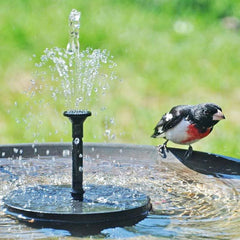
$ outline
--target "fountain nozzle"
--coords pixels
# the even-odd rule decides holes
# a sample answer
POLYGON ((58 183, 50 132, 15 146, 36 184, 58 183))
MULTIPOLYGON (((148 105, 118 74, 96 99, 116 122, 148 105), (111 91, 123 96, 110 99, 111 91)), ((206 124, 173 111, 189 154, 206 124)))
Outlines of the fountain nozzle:
POLYGON ((84 201, 83 200, 83 196, 84 192, 83 185, 83 140, 82 142, 83 134, 83 124, 85 120, 88 116, 91 116, 91 112, 86 110, 69 110, 71 111, 66 111, 62 114, 69 118, 72 123, 72 139, 73 137, 72 146, 72 190, 71 194, 74 200, 84 201))

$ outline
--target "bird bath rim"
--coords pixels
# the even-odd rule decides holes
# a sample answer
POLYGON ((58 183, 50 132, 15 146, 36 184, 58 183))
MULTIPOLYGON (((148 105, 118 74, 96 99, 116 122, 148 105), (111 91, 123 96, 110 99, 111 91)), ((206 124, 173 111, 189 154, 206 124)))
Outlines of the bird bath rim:
MULTIPOLYGON (((181 148, 176 148, 168 147, 169 151, 166 158, 163 158, 159 155, 157 146, 149 145, 144 145, 120 143, 93 143, 89 142, 87 143, 83 143, 84 153, 91 154, 103 154, 108 153, 108 158, 111 158, 111 151, 114 155, 118 155, 121 160, 121 156, 127 156, 133 160, 136 158, 136 154, 139 153, 145 158, 151 159, 153 158, 160 161, 169 162, 169 164, 174 161, 175 164, 183 165, 195 171, 205 174, 219 174, 240 175, 240 159, 218 154, 198 151, 193 150, 193 156, 189 159, 185 161, 183 157, 186 150, 181 148), (235 168, 233 172, 226 168, 226 164, 234 167, 235 168), (211 166, 207 164, 212 164, 216 160, 219 165, 211 166), (171 156, 168 154, 171 153, 171 156)), ((59 156, 64 157, 64 151, 69 158, 71 155, 72 146, 70 142, 49 142, 47 143, 31 143, 9 144, 0 145, 0 158, 16 158, 23 157, 21 158, 52 156, 59 156)))

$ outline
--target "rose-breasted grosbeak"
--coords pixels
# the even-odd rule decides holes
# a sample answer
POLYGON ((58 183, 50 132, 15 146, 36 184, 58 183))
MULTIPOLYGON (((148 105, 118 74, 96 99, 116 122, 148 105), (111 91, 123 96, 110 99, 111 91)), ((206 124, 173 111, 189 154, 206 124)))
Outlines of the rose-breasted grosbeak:
POLYGON ((205 104, 191 105, 181 105, 173 107, 168 113, 164 114, 154 129, 154 133, 151 137, 155 138, 160 137, 165 138, 166 140, 163 145, 159 145, 159 152, 165 157, 165 151, 169 140, 175 143, 180 144, 189 145, 189 148, 185 155, 186 160, 192 153, 192 149, 191 144, 207 136, 212 130, 214 125, 218 123, 220 120, 225 119, 224 115, 221 108, 215 104, 209 103, 203 103, 205 104))

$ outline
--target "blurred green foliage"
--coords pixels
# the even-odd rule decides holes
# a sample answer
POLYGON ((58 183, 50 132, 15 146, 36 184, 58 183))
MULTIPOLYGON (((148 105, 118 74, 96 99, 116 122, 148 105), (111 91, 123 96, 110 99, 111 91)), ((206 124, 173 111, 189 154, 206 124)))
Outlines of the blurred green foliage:
MULTIPOLYGON (((88 1, 63 0, 9 0, 0 2, 0 30, 1 34, 0 43, 0 79, 1 83, 0 94, 0 143, 34 142, 35 138, 31 133, 36 130, 27 129, 17 121, 25 116, 30 107, 25 104, 29 100, 23 92, 29 88, 32 77, 32 72, 35 71, 34 62, 29 60, 35 54, 39 60, 45 48, 60 47, 66 47, 68 40, 68 18, 70 11, 74 8, 81 11, 80 43, 83 50, 87 47, 107 49, 111 52, 117 65, 117 74, 122 81, 116 81, 107 96, 108 112, 114 119, 114 123, 109 123, 105 119, 86 120, 85 141, 107 141, 107 138, 95 138, 94 135, 104 135, 105 128, 111 127, 116 137, 115 142, 127 142, 139 144, 158 144, 163 141, 150 138, 153 128, 161 116, 174 105, 181 104, 194 104, 202 102, 214 102, 221 106, 226 116, 226 120, 219 123, 209 137, 194 145, 195 149, 239 157, 238 145, 240 133, 239 115, 240 91, 239 81, 240 67, 240 2, 236 0, 229 1, 225 0, 95 0, 88 1)), ((57 119, 52 119, 51 113, 53 109, 49 108, 45 115, 51 119, 47 126, 35 126, 36 129, 46 135, 44 141, 59 141, 59 134, 48 134, 58 128, 60 133, 63 128, 70 128, 62 123, 62 115, 57 119)), ((55 107, 60 112, 64 110, 64 106, 60 104, 55 107)), ((60 140, 70 141, 70 137, 65 135, 60 140)))

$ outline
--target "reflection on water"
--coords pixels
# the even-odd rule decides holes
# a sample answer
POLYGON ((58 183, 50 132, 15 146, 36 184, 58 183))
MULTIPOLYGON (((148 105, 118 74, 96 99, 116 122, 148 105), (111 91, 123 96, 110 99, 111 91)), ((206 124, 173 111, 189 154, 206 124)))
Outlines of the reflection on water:
MULTIPOLYGON (((127 149, 120 149, 116 152, 105 156, 99 149, 92 147, 86 150, 86 155, 84 161, 84 180, 85 184, 92 184, 115 185, 131 188, 141 191, 150 196, 153 207, 153 212, 144 220, 132 227, 105 229, 97 237, 123 238, 130 237, 149 236, 149 239, 156 237, 160 238, 169 237, 175 237, 178 239, 200 239, 204 238, 217 239, 231 239, 240 237, 240 213, 239 192, 240 188, 239 175, 232 178, 218 178, 211 175, 202 174, 190 169, 177 160, 172 162, 164 161, 152 153, 144 152, 139 152, 135 155, 130 155, 127 149), (149 158, 145 157, 149 154, 149 158)), ((65 155, 56 157, 46 156, 48 157, 10 159, 0 158, 0 181, 1 179, 0 192, 1 198, 6 195, 12 190, 26 185, 31 186, 43 184, 54 184, 63 185, 71 183, 71 161, 70 157, 65 155)), ((4 216, 3 205, 1 201, 0 228, 0 238, 9 238, 19 236, 19 238, 28 237, 35 238, 57 236, 67 236, 71 234, 67 231, 63 230, 43 229, 34 229, 21 224, 12 219, 4 216)))

